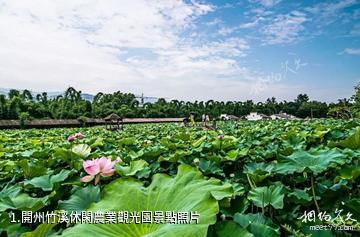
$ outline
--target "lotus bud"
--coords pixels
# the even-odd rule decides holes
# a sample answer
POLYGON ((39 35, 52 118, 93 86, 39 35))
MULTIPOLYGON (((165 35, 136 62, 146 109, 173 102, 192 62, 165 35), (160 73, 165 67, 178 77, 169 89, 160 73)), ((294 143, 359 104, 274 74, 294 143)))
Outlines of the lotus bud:
POLYGON ((222 221, 225 221, 226 219, 225 213, 224 215, 223 213, 220 217, 222 221))
POLYGON ((197 167, 199 165, 200 161, 198 158, 195 158, 193 161, 193 162, 197 167))
POLYGON ((307 172, 303 172, 303 177, 306 178, 307 178, 307 172))
POLYGON ((234 178, 235 176, 235 174, 234 173, 230 173, 229 177, 230 175, 230 178, 234 178))

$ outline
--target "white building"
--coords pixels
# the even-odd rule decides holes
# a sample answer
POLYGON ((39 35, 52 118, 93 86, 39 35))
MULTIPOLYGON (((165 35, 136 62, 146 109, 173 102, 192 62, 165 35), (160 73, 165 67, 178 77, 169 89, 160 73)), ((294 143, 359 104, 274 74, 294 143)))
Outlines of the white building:
POLYGON ((220 117, 219 115, 220 120, 232 120, 234 121, 239 120, 239 117, 238 117, 234 115, 221 114, 220 117))
POLYGON ((280 114, 275 114, 270 116, 272 120, 282 119, 291 120, 296 120, 300 119, 296 117, 296 116, 285 113, 278 113, 280 114))
POLYGON ((270 119, 270 117, 266 115, 260 113, 254 112, 250 112, 250 114, 245 117, 247 120, 251 121, 255 121, 265 119, 270 119))

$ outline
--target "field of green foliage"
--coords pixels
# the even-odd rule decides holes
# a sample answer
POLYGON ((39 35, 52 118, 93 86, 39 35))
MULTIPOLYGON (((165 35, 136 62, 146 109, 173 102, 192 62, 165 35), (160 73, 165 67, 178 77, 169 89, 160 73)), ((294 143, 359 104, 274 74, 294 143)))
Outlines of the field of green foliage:
POLYGON ((275 121, 220 123, 217 130, 207 130, 200 127, 184 127, 179 124, 156 124, 126 125, 123 131, 115 132, 107 131, 103 127, 37 130, 0 130, 0 236, 23 236, 27 237, 58 236, 126 236, 239 237, 306 236, 360 236, 360 202, 360 138, 359 121, 323 120, 308 121, 275 121))

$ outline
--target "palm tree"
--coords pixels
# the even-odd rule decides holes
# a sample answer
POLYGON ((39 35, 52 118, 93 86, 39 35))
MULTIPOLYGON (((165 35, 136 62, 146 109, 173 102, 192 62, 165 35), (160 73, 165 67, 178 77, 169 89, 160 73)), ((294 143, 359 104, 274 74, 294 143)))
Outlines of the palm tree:
POLYGON ((22 92, 22 96, 21 97, 26 100, 31 100, 29 101, 33 100, 33 97, 30 91, 26 89, 22 92))
POLYGON ((69 87, 65 92, 64 96, 66 100, 70 99, 72 102, 77 98, 79 94, 73 87, 69 87))
POLYGON ((8 94, 9 99, 13 99, 15 97, 19 97, 20 96, 20 92, 18 91, 19 90, 11 89, 8 94))

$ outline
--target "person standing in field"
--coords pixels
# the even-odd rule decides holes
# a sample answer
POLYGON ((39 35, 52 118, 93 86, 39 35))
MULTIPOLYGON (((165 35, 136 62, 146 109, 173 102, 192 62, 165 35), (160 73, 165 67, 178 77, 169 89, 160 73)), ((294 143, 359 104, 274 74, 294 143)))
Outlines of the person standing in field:
POLYGON ((210 120, 209 115, 207 114, 205 115, 204 126, 207 127, 208 127, 210 120))
POLYGON ((194 113, 190 113, 190 121, 193 126, 195 126, 195 124, 194 113))

